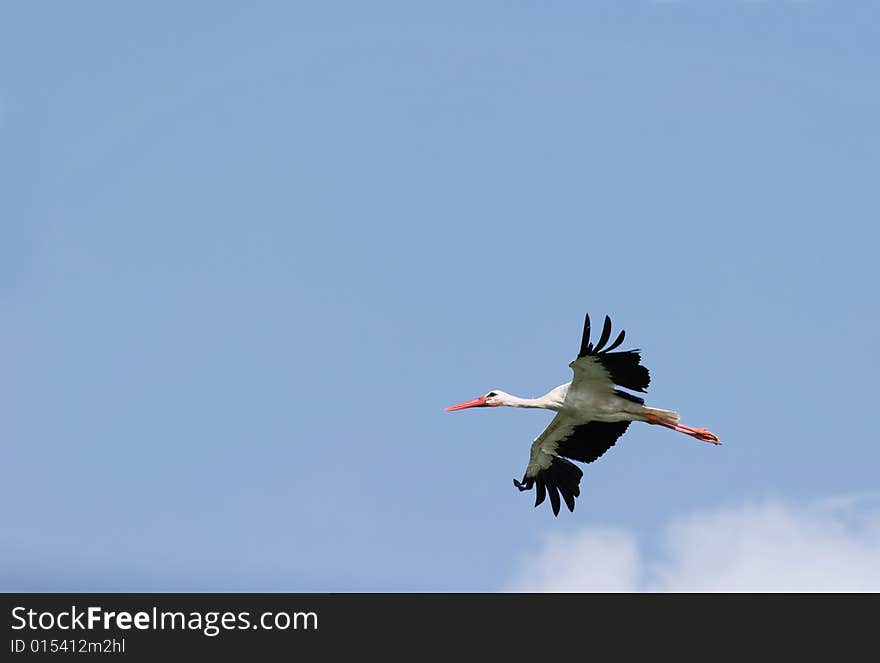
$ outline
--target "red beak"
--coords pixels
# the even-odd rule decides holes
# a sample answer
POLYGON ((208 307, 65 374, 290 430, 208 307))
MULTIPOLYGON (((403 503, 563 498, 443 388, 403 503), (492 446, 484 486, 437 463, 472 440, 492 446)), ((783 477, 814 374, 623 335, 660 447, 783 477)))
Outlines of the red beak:
POLYGON ((458 404, 450 406, 444 409, 446 412, 476 407, 483 407, 487 406, 485 395, 477 398, 458 404))

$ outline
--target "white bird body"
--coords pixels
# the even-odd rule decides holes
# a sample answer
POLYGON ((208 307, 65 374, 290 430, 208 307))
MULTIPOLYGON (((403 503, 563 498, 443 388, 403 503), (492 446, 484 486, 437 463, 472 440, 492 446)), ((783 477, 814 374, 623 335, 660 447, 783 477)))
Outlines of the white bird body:
POLYGON ((612 393, 611 394, 590 390, 571 389, 572 382, 569 382, 556 387, 542 396, 532 399, 516 397, 500 390, 493 390, 500 405, 524 408, 538 408, 552 410, 576 421, 596 421, 609 422, 630 421, 641 413, 644 407, 638 408, 631 402, 612 393))
POLYGON ((663 426, 713 444, 720 444, 717 436, 703 428, 693 428, 679 423, 677 412, 645 406, 642 398, 616 388, 616 385, 635 391, 645 391, 650 381, 648 370, 640 364, 639 350, 610 352, 622 343, 625 333, 621 332, 616 340, 603 350, 611 334, 611 319, 606 315, 601 337, 595 347, 590 342, 590 319, 586 315, 580 354, 570 365, 575 374, 571 382, 560 385, 538 398, 521 398, 495 389, 483 396, 449 407, 447 411, 478 407, 502 406, 549 409, 557 413, 546 429, 532 444, 529 461, 522 481, 513 480, 521 491, 537 487, 536 506, 540 505, 549 493, 554 515, 558 515, 561 495, 570 511, 574 510, 575 498, 580 495, 579 484, 583 472, 568 459, 591 463, 606 452, 626 430, 630 422, 639 421, 663 426))

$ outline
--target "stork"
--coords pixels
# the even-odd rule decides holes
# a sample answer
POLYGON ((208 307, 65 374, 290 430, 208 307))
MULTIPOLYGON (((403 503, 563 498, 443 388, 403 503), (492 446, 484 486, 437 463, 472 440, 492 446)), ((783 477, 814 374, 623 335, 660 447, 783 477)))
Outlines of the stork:
POLYGON ((529 461, 522 480, 513 479, 514 485, 521 491, 536 489, 535 508, 549 496, 554 516, 558 516, 561 495, 569 511, 573 512, 583 471, 570 460, 591 464, 612 447, 633 421, 662 426, 711 444, 720 445, 719 437, 706 429, 690 427, 680 423, 677 412, 646 406, 643 398, 617 388, 621 387, 632 391, 645 392, 650 382, 649 370, 640 364, 641 357, 639 349, 611 352, 623 343, 626 331, 622 331, 608 347, 613 323, 606 314, 601 334, 595 346, 590 342, 591 324, 586 314, 581 345, 577 358, 569 364, 575 376, 571 382, 558 386, 539 398, 520 398, 496 389, 474 399, 445 408, 447 412, 470 408, 504 406, 526 408, 542 408, 556 411, 555 417, 531 446, 529 461))

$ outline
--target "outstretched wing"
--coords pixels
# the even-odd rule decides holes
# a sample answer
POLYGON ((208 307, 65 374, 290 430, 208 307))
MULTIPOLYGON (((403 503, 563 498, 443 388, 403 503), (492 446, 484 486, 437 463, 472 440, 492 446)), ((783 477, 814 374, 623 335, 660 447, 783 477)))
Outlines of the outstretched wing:
POLYGON ((580 423, 559 412, 545 431, 532 443, 529 462, 522 480, 513 482, 522 491, 536 487, 536 508, 549 495, 553 514, 557 517, 561 506, 560 496, 570 511, 574 510, 575 500, 580 494, 579 486, 583 471, 568 459, 591 463, 607 451, 626 430, 630 422, 603 423, 595 421, 580 423))
MULTIPOLYGON (((590 463, 602 456, 628 428, 629 421, 605 422, 576 419, 566 412, 559 412, 547 428, 532 444, 529 462, 522 481, 513 480, 519 490, 536 489, 536 507, 549 495, 554 515, 558 515, 560 508, 560 496, 570 511, 574 510, 575 500, 580 494, 579 484, 584 472, 570 460, 590 463)), ((640 364, 639 350, 612 352, 623 343, 625 332, 621 331, 612 343, 606 346, 611 337, 612 324, 610 317, 605 316, 602 332, 595 346, 590 341, 590 317, 587 313, 579 355, 570 365, 574 372, 574 378, 569 388, 569 396, 579 392, 595 395, 612 394, 637 403, 645 402, 640 397, 618 390, 615 385, 643 393, 649 385, 650 377, 648 369, 640 364)))
POLYGON ((611 345, 604 347, 611 335, 612 320, 606 314, 601 335, 595 347, 590 341, 590 319, 587 313, 585 320, 581 347, 578 356, 570 365, 574 372, 574 379, 571 386, 571 390, 583 389, 595 392, 609 392, 614 390, 614 385, 641 392, 646 391, 650 381, 649 370, 640 364, 640 351, 636 349, 627 351, 611 352, 623 342, 626 332, 622 330, 611 345))

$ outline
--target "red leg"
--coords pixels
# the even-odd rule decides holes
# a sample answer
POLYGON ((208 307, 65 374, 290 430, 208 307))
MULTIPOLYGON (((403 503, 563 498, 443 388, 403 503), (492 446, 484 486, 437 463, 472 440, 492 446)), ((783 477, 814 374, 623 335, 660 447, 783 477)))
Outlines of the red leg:
POLYGON ((694 428, 683 424, 670 422, 650 414, 645 414, 646 420, 649 424, 660 425, 709 443, 720 445, 721 443, 719 439, 716 435, 705 428, 694 428))

